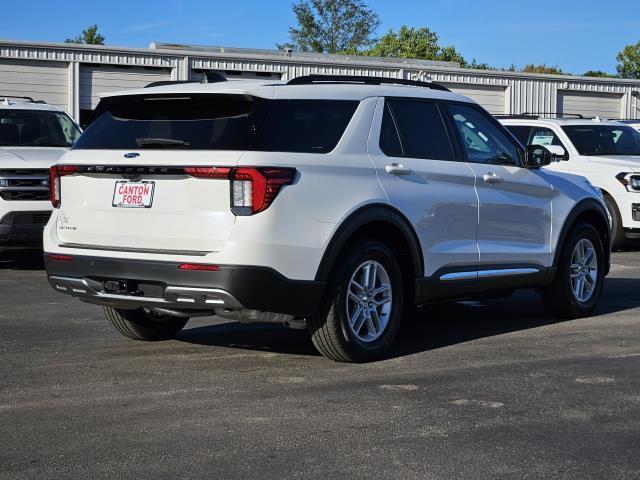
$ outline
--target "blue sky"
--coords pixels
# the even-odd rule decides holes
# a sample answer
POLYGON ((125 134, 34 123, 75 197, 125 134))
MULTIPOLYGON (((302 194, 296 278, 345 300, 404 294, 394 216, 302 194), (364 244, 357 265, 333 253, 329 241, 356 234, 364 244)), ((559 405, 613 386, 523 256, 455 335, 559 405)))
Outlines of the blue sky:
MULTIPOLYGON (((396 0, 392 1, 372 0, 368 4, 380 15, 382 22, 378 35, 403 24, 419 27, 426 26, 439 33, 442 45, 453 44, 469 61, 473 58, 497 66, 522 65, 526 63, 544 63, 558 66, 571 73, 581 73, 591 68, 614 72, 616 63, 615 56, 625 45, 640 41, 640 0, 554 0, 511 1, 501 0, 396 0)), ((3 0, 0 38, 39 41, 60 41, 77 34, 88 25, 96 23, 110 45, 145 47, 152 41, 253 48, 274 48, 275 44, 288 41, 287 28, 295 23, 290 0, 269 2, 253 0, 238 1, 190 0, 113 0, 97 2, 73 0, 57 1, 33 0, 13 1, 3 0)))

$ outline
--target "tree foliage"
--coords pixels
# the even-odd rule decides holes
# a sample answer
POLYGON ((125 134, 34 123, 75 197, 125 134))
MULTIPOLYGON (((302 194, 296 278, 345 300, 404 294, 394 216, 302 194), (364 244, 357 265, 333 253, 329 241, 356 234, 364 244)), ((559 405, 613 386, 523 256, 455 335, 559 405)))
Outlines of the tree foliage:
POLYGON ((373 47, 364 53, 368 55, 374 56, 394 58, 405 58, 456 62, 461 64, 465 63, 464 59, 460 53, 452 46, 443 47, 439 45, 439 39, 438 34, 425 27, 419 28, 409 27, 402 25, 397 33, 391 29, 377 41, 373 47))
POLYGON ((593 77, 608 78, 612 78, 616 77, 616 76, 600 70, 589 70, 582 74, 584 75, 581 76, 593 77))
POLYGON ((83 44, 100 45, 104 45, 105 37, 97 32, 99 27, 95 24, 86 28, 88 29, 83 30, 81 34, 74 38, 66 38, 65 43, 83 44))
POLYGON ((353 54, 364 48, 371 46, 375 40, 373 36, 380 23, 378 15, 361 0, 301 0, 293 6, 293 11, 296 17, 298 26, 289 28, 290 44, 278 45, 278 48, 291 48, 298 51, 307 52, 332 53, 344 53, 353 54))
POLYGON ((616 58, 618 62, 617 69, 618 74, 623 78, 634 79, 640 79, 640 41, 634 45, 626 45, 623 50, 619 52, 616 58))
POLYGON ((466 68, 472 69, 487 70, 499 70, 485 62, 480 63, 474 58, 473 58, 471 63, 464 63, 462 66, 466 68))
POLYGON ((565 74, 562 69, 558 66, 552 66, 544 64, 537 64, 539 65, 531 64, 526 64, 521 71, 525 73, 551 74, 560 75, 565 74))

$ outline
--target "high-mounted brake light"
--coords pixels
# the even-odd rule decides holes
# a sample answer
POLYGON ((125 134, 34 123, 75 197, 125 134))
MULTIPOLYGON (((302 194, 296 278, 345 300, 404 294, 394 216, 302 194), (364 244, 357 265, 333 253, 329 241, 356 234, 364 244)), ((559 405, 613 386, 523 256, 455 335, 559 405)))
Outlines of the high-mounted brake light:
POLYGON ((256 214, 268 208, 273 202, 283 186, 292 184, 297 170, 290 168, 268 167, 258 167, 252 168, 240 167, 232 170, 230 174, 231 188, 232 212, 236 215, 243 216, 256 214))
POLYGON ((54 208, 59 208, 61 201, 61 185, 60 178, 63 176, 73 175, 79 171, 79 167, 74 165, 55 165, 50 167, 49 176, 50 200, 54 208))

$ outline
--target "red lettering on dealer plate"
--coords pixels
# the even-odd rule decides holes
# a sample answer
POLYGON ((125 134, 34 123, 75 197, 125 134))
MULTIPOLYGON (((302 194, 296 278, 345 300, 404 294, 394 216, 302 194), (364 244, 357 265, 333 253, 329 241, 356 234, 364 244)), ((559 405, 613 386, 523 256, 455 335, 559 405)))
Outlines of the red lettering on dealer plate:
POLYGON ((118 194, 121 198, 121 203, 129 205, 144 205, 144 198, 149 196, 151 192, 150 186, 146 184, 144 185, 132 185, 120 184, 118 188, 118 194))

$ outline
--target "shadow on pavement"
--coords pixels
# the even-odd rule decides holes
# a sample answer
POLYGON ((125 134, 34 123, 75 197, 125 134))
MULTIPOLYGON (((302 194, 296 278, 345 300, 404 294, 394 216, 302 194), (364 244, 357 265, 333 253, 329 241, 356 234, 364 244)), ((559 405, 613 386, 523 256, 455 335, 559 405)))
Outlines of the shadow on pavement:
POLYGON ((21 251, 0 253, 0 270, 44 270, 43 254, 42 251, 35 251, 21 251))
POLYGON ((229 323, 184 329, 176 338, 179 341, 200 345, 289 354, 296 355, 319 355, 314 348, 306 330, 294 330, 277 325, 260 324, 244 325, 234 322, 229 323))
MULTIPOLYGON (((424 307, 413 318, 405 319, 400 334, 386 358, 400 357, 483 338, 540 327, 571 320, 560 320, 549 316, 537 294, 530 291, 522 291, 503 299, 484 301, 440 304, 424 307)), ((243 326, 237 323, 198 327, 184 330, 176 339, 194 344, 299 355, 319 355, 313 347, 306 331, 290 330, 280 326, 264 325, 243 326)), ((640 279, 622 278, 609 278, 606 282, 602 300, 595 315, 602 315, 640 307, 640 279)))

